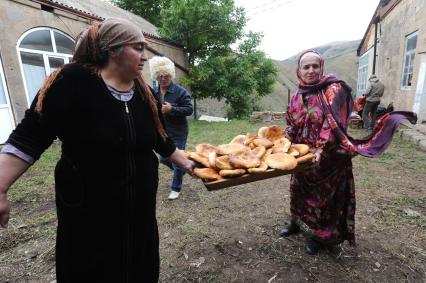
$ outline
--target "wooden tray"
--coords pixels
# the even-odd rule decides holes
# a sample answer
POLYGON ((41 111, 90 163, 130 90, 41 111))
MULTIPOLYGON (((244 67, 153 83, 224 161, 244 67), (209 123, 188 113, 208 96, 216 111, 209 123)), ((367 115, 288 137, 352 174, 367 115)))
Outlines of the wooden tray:
POLYGON ((234 178, 230 178, 209 182, 203 182, 208 191, 213 191, 239 185, 257 181, 294 173, 301 172, 312 166, 312 162, 306 162, 300 164, 295 168, 291 170, 287 170, 269 169, 267 171, 259 173, 247 174, 234 178))

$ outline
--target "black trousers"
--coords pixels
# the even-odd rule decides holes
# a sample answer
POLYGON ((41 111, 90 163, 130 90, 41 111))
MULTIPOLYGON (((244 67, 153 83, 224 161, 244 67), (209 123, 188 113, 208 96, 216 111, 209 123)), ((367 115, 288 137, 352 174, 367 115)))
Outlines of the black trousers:
POLYGON ((376 112, 378 107, 380 103, 380 101, 376 102, 371 102, 367 101, 364 106, 363 112, 362 115, 363 125, 364 129, 373 129, 376 121, 376 112))

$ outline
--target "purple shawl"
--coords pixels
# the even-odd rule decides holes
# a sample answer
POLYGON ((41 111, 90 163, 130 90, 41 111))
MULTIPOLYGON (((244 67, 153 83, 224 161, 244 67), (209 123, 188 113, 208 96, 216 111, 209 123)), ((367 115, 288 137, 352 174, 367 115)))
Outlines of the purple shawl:
MULTIPOLYGON (((347 121, 342 121, 340 113, 343 109, 350 115, 353 107, 353 100, 351 94, 351 88, 343 81, 337 79, 334 75, 330 74, 325 75, 321 74, 319 82, 313 85, 305 85, 298 74, 300 83, 297 92, 302 94, 307 93, 315 93, 319 96, 321 105, 324 115, 328 122, 336 138, 340 143, 340 147, 353 154, 356 153, 366 157, 379 157, 390 144, 394 133, 399 124, 405 120, 413 124, 417 123, 417 116, 414 112, 402 111, 396 111, 386 114, 378 120, 373 132, 365 137, 360 139, 356 139, 350 136, 346 130, 347 121)), ((323 67, 323 60, 321 57, 321 70, 323 67)), ((299 57, 308 52, 317 52, 313 51, 306 51, 299 57)))

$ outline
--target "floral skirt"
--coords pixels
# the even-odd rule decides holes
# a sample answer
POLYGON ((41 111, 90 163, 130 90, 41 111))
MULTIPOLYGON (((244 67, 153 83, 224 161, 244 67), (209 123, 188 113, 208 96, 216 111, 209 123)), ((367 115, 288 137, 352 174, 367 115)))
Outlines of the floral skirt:
POLYGON ((318 166, 303 173, 292 174, 290 187, 291 195, 290 207, 293 220, 298 224, 302 231, 310 237, 321 243, 331 245, 338 244, 346 240, 351 244, 355 244, 355 237, 354 233, 355 225, 354 219, 355 213, 355 190, 351 159, 347 157, 329 156, 324 156, 321 160, 318 166))

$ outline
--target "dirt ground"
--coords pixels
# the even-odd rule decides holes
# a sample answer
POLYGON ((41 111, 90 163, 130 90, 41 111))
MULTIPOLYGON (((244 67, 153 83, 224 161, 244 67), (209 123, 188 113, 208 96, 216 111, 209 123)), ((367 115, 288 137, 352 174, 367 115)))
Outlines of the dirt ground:
MULTIPOLYGON (((161 179, 158 194, 157 210, 160 233, 161 271, 160 282, 384 282, 426 282, 426 153, 419 151, 416 147, 396 138, 386 153, 380 159, 353 158, 357 198, 356 231, 357 246, 353 247, 346 243, 332 249, 321 250, 317 256, 306 255, 303 250, 305 239, 300 235, 285 239, 278 237, 278 231, 289 219, 289 175, 213 192, 206 191, 201 181, 185 176, 183 195, 176 201, 167 201, 172 174, 168 168, 160 166, 161 179)), ((35 188, 19 196, 13 194, 13 217, 7 230, 0 230, 0 282, 50 282, 54 280, 54 260, 55 222, 53 188, 36 190, 51 182, 44 177, 37 180, 38 173, 35 168, 27 174, 35 188)))

